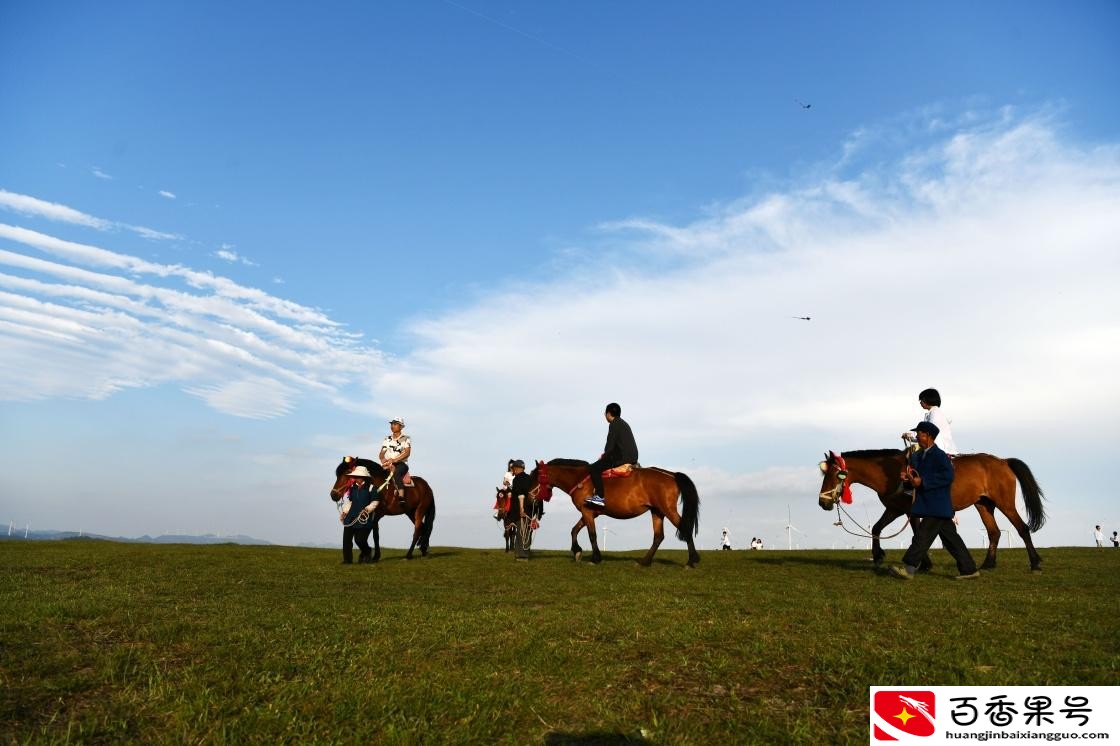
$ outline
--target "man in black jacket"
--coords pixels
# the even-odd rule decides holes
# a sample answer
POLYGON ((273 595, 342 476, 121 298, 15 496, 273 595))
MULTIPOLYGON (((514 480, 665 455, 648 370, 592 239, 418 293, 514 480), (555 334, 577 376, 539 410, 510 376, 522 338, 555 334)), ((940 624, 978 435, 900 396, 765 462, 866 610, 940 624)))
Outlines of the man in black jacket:
POLYGON ((589 465, 591 481, 594 487, 594 494, 584 502, 590 507, 604 508, 605 504, 603 497, 604 491, 602 471, 627 464, 638 465, 638 449, 631 428, 621 417, 621 409, 619 404, 611 403, 606 406, 604 417, 609 424, 607 438, 602 457, 589 465))

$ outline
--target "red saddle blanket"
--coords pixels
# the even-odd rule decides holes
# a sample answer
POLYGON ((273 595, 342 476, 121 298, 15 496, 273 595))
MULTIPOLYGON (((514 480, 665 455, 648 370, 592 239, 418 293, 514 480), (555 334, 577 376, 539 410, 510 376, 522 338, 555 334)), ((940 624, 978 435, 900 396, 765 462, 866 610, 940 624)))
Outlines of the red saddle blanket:
MULTIPOLYGON (((623 478, 631 477, 636 472, 636 468, 634 464, 626 464, 603 471, 602 475, 604 479, 623 478)), ((590 480, 590 475, 581 479, 577 487, 590 480)))
POLYGON ((632 476, 634 471, 634 464, 625 464, 607 470, 602 473, 603 479, 619 478, 623 478, 632 476))

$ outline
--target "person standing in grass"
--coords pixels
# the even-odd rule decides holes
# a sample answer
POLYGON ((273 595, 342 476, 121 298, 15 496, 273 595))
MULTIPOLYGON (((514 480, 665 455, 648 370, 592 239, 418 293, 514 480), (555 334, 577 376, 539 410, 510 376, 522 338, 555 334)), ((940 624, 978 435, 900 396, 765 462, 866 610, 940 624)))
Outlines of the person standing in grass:
POLYGON ((1117 531, 1114 531, 1111 537, 1111 541, 1113 544, 1114 548, 1120 548, 1120 536, 1117 531))
POLYGON ((1098 548, 1104 547, 1104 537, 1100 525, 1096 525, 1094 532, 1095 543, 1098 548))
POLYGON ((372 562, 372 550, 368 542, 373 526, 369 519, 379 504, 372 482, 372 476, 366 467, 358 465, 350 472, 351 482, 346 498, 349 504, 339 517, 343 527, 342 564, 353 564, 352 544, 356 543, 360 551, 358 563, 363 564, 372 562))
POLYGON ((940 429, 931 422, 923 420, 915 427, 919 448, 910 458, 901 475, 904 481, 912 483, 915 489, 915 501, 911 511, 911 520, 914 525, 914 538, 903 558, 904 566, 891 566, 888 571, 892 576, 907 580, 912 579, 918 567, 936 538, 940 537, 943 545, 957 563, 958 574, 955 579, 971 579, 979 577, 979 572, 953 521, 954 514, 950 493, 954 475, 953 466, 947 454, 935 444, 940 429))
POLYGON ((722 529, 721 546, 721 550, 731 550, 731 546, 729 533, 726 527, 722 529))

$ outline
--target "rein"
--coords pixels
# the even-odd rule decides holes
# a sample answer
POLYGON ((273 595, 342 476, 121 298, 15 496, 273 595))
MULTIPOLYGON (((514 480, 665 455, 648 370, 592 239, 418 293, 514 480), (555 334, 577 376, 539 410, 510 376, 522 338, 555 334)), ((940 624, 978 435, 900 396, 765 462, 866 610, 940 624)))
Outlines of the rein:
POLYGON ((862 538, 874 539, 878 538, 881 540, 894 538, 903 532, 909 524, 910 518, 907 514, 906 521, 900 530, 887 536, 877 536, 871 533, 870 528, 865 531, 860 523, 838 502, 837 505, 838 513, 845 515, 857 526, 861 529, 859 532, 851 531, 844 523, 842 517, 838 517, 837 522, 833 525, 837 525, 850 535, 862 538))
POLYGON ((906 514, 906 520, 901 528, 895 533, 885 536, 872 534, 870 525, 866 530, 844 507, 844 503, 851 504, 852 500, 847 475, 847 466, 842 454, 835 454, 829 453, 838 470, 837 483, 830 491, 820 493, 819 497, 830 501, 837 506, 838 514, 838 519, 835 524, 850 535, 861 538, 876 539, 891 539, 905 531, 910 521, 910 516, 906 514), (860 529, 858 532, 850 530, 844 523, 842 516, 846 516, 860 529))
MULTIPOLYGON (((356 481, 352 479, 348 482, 346 490, 341 498, 335 503, 340 516, 344 516, 349 509, 351 503, 347 500, 350 489, 356 481)), ((356 524, 365 525, 369 519, 369 514, 362 510, 354 520, 348 523, 343 522, 343 527, 351 527, 356 524)))

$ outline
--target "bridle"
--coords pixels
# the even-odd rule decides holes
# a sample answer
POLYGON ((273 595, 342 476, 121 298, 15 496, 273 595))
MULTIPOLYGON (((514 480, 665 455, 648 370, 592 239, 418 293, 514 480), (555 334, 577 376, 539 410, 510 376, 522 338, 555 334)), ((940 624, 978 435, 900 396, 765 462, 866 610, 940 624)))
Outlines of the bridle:
POLYGON ((856 519, 848 513, 844 506, 852 502, 846 462, 842 455, 829 452, 825 461, 820 462, 819 467, 823 475, 827 475, 831 472, 832 468, 836 468, 836 484, 829 490, 819 492, 819 501, 823 507, 834 504, 838 511, 838 519, 835 524, 840 527, 848 534, 862 538, 879 539, 889 539, 899 535, 909 524, 909 514, 906 521, 898 532, 884 537, 872 533, 870 527, 865 531, 856 519), (859 532, 852 531, 845 525, 842 516, 848 517, 854 524, 861 528, 859 532))
POLYGON ((836 471, 836 484, 830 489, 819 493, 819 499, 822 504, 828 504, 851 503, 852 499, 849 486, 847 481, 848 473, 846 462, 842 455, 829 452, 827 459, 818 464, 822 474, 827 476, 835 467, 836 471))
POLYGON ((545 501, 550 501, 552 496, 552 487, 549 481, 548 469, 548 465, 541 461, 537 461, 537 480, 538 484, 530 490, 527 496, 535 499, 539 499, 545 501))

